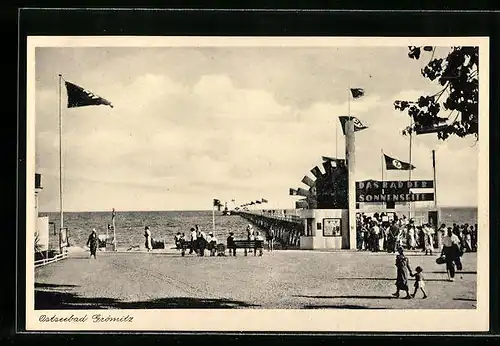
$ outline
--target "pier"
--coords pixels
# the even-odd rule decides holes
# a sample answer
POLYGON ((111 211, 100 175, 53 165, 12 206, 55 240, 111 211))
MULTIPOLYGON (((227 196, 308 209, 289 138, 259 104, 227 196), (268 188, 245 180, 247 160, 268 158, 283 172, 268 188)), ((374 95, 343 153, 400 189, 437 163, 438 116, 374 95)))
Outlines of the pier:
POLYGON ((259 211, 254 211, 236 212, 234 213, 244 218, 259 228, 264 230, 267 234, 272 227, 274 231, 275 242, 279 244, 284 248, 300 248, 300 238, 304 233, 305 228, 303 219, 298 215, 288 214, 283 210, 274 210, 274 214, 272 211, 257 210, 259 211))

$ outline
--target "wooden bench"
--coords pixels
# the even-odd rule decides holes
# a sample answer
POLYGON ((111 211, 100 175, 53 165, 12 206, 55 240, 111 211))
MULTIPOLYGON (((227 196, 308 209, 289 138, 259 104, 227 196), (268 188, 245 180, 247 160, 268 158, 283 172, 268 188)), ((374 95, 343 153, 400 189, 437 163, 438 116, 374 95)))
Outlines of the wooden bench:
POLYGON ((259 255, 262 256, 262 250, 264 246, 264 240, 234 240, 231 248, 230 244, 227 244, 227 247, 230 251, 230 256, 231 254, 231 250, 233 249, 235 255, 236 253, 235 249, 241 249, 241 248, 245 249, 245 256, 247 256, 248 250, 249 249, 253 249, 254 255, 255 257, 256 255, 257 249, 261 251, 259 255))

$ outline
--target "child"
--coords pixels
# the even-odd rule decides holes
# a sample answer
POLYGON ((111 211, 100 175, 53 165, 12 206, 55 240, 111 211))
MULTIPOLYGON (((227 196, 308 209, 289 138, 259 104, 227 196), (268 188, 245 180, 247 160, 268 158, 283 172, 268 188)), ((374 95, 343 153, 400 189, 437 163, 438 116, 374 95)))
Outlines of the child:
POLYGON ((420 289, 421 290, 423 294, 423 298, 421 299, 426 299, 427 295, 424 289, 425 285, 424 278, 422 273, 423 269, 419 266, 418 265, 415 269, 416 273, 410 275, 414 277, 415 277, 415 282, 414 286, 415 288, 414 293, 410 296, 414 298, 416 294, 418 289, 420 289))

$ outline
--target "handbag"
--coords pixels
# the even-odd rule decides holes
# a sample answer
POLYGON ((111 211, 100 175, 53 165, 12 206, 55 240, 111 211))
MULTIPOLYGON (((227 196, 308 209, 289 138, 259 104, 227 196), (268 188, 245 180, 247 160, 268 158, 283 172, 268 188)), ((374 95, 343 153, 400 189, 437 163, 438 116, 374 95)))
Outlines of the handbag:
POLYGON ((445 255, 442 255, 436 259, 436 263, 439 264, 444 264, 446 263, 446 259, 445 255))

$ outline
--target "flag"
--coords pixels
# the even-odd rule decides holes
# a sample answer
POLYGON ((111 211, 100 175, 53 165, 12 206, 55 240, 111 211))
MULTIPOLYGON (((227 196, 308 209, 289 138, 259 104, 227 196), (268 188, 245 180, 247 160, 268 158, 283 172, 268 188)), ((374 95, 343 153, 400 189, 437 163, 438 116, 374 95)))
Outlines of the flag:
MULTIPOLYGON (((354 124, 354 132, 360 131, 365 129, 368 128, 368 127, 361 123, 361 122, 358 118, 354 117, 351 117, 354 124)), ((345 125, 349 118, 348 116, 339 116, 339 118, 341 125, 344 136, 345 134, 345 125)))
POLYGON ((254 205, 256 203, 252 201, 252 203, 251 201, 249 205, 254 205))
POLYGON ((213 199, 213 206, 217 207, 221 206, 221 201, 218 199, 213 199))
POLYGON ((267 200, 263 198, 262 199, 262 203, 268 203, 268 200, 267 200))
POLYGON ((412 170, 416 168, 416 167, 410 164, 391 157, 385 154, 384 155, 387 170, 412 170))
POLYGON ((111 102, 75 84, 65 81, 67 91, 68 101, 68 108, 80 107, 84 106, 103 105, 107 105, 113 108, 111 102))
POLYGON ((263 203, 259 200, 256 200, 255 203, 259 204, 263 203))
POLYGON ((354 99, 360 98, 360 97, 364 96, 365 92, 363 88, 350 88, 351 93, 354 99))
POLYGON ((294 196, 298 194, 297 190, 290 188, 289 191, 289 195, 294 196))

